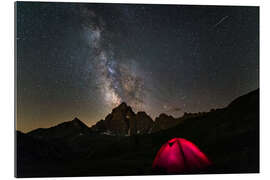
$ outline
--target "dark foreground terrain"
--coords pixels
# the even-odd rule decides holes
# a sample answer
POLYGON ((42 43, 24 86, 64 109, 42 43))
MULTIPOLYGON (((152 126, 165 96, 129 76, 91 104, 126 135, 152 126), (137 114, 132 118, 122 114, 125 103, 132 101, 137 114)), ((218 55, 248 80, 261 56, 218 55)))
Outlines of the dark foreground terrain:
MULTIPOLYGON (((151 127, 157 129, 155 124, 148 120, 148 124, 152 124, 147 132, 130 135, 119 135, 106 133, 110 126, 106 126, 106 131, 99 131, 96 126, 89 128, 78 119, 63 123, 51 128, 45 129, 38 129, 25 134, 17 131, 16 164, 15 170, 17 177, 42 177, 87 176, 128 175, 141 175, 160 174, 157 172, 153 172, 151 167, 155 156, 162 144, 175 137, 180 137, 191 141, 199 147, 208 157, 214 164, 208 169, 200 173, 255 173, 259 172, 259 90, 256 90, 238 98, 222 109, 218 109, 179 119, 174 125, 164 129, 158 127, 159 131, 155 130, 151 131, 151 127)), ((121 132, 127 132, 127 129, 121 132)))

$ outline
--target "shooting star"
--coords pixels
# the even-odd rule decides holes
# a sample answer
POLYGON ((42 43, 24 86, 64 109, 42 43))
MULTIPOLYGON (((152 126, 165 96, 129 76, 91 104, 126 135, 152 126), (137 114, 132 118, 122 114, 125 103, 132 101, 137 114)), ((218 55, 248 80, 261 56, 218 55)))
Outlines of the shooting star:
POLYGON ((214 29, 216 27, 228 18, 230 16, 225 16, 219 20, 213 27, 214 29))

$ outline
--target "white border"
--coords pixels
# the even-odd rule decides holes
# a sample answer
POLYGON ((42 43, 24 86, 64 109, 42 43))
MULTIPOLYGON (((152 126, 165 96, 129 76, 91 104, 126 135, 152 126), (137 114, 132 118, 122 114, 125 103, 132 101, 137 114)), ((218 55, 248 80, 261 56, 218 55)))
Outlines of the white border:
MULTIPOLYGON (((106 177, 91 177, 91 179, 110 179, 115 180, 119 178, 123 180, 144 179, 151 179, 151 178, 159 180, 166 178, 173 179, 193 179, 197 178, 201 180, 208 179, 206 180, 217 179, 223 180, 233 178, 249 180, 257 178, 269 179, 270 161, 269 155, 270 153, 270 148, 269 134, 270 128, 269 124, 270 120, 269 111, 270 94, 269 65, 270 60, 269 56, 270 46, 266 43, 270 42, 270 27, 269 29, 270 15, 269 0, 260 1, 258 0, 157 0, 153 1, 149 0, 97 0, 92 1, 80 0, 80 2, 101 2, 124 3, 170 4, 218 5, 241 5, 260 6, 260 86, 261 95, 260 102, 260 134, 261 140, 260 153, 261 159, 260 174, 241 174, 219 175, 193 175, 171 176, 142 176, 106 177)), ((0 102, 1 121, 0 128, 0 145, 1 154, 0 163, 0 175, 1 179, 14 179, 14 130, 14 50, 14 1, 6 0, 1 0, 0 20, 1 24, 1 41, 0 78, 1 85, 0 102)), ((57 2, 76 2, 76 0, 71 1, 69 0, 57 0, 57 2)), ((84 178, 58 178, 61 179, 85 179, 90 177, 86 177, 84 178)), ((57 179, 55 178, 41 178, 44 179, 57 179)))

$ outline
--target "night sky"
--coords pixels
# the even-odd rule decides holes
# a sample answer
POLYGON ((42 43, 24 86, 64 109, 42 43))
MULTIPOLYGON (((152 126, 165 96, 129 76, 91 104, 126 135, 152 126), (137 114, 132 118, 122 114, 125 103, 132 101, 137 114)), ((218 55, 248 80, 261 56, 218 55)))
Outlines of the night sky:
POLYGON ((184 112, 197 112, 208 111, 213 108, 223 108, 235 98, 259 87, 259 9, 255 7, 232 7, 198 6, 104 4, 41 3, 26 3, 20 2, 16 4, 17 16, 16 32, 17 52, 17 129, 26 132, 41 127, 46 128, 77 117, 89 126, 104 118, 115 107, 123 101, 132 107, 135 112, 144 111, 150 115, 153 119, 161 113, 171 114, 175 117, 182 116, 184 112))

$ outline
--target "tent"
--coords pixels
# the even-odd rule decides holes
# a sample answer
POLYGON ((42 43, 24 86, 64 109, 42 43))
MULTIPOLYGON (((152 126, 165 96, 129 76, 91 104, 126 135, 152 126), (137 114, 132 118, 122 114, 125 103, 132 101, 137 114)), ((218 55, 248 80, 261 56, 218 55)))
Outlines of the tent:
POLYGON ((198 147, 189 141, 185 139, 181 138, 173 138, 167 142, 163 145, 162 146, 158 152, 153 162, 153 163, 152 167, 155 172, 166 173, 168 174, 173 173, 185 173, 196 172, 204 169, 208 167, 211 163, 207 157, 204 153, 200 151, 198 147))

